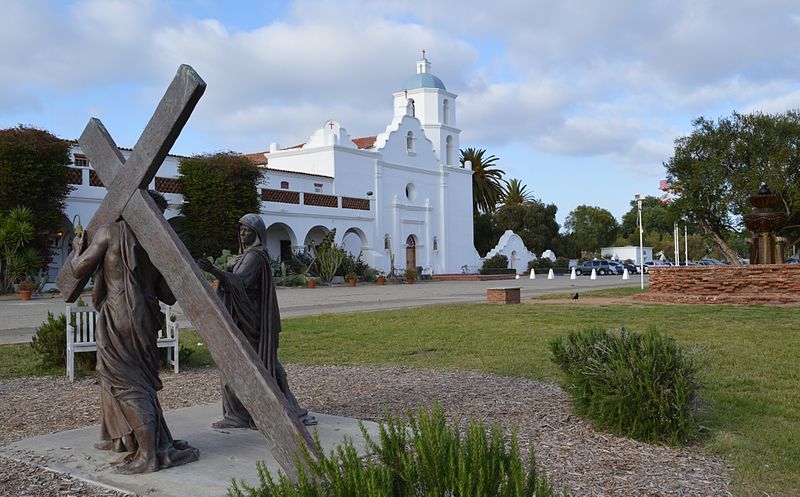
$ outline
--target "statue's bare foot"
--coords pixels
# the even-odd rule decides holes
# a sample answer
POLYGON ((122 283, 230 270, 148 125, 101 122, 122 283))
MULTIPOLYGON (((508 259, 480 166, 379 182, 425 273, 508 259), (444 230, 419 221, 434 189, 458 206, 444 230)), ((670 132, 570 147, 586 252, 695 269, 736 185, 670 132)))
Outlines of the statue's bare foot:
POLYGON ((115 443, 111 440, 103 440, 94 444, 94 448, 98 449, 99 450, 113 450, 115 447, 115 443))
POLYGON ((125 461, 125 463, 118 466, 116 471, 121 474, 140 474, 154 472, 159 469, 157 459, 154 454, 149 456, 138 456, 125 461))
POLYGON ((199 460, 199 450, 190 446, 186 443, 186 449, 170 449, 168 459, 161 467, 162 469, 187 464, 199 460))
POLYGON ((172 447, 177 450, 182 450, 186 449, 191 448, 191 447, 187 441, 181 440, 173 440, 172 443, 172 447))
POLYGON ((243 428, 248 428, 250 424, 239 423, 233 420, 225 418, 212 424, 212 428, 217 429, 243 428))

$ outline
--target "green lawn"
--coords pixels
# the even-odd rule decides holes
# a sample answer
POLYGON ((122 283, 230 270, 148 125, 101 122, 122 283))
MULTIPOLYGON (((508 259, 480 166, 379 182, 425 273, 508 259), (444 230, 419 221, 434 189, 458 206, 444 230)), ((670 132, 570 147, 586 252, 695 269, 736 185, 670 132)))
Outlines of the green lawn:
POLYGON ((800 495, 800 366, 797 359, 800 348, 800 309, 770 307, 623 305, 572 305, 536 303, 530 305, 496 306, 485 304, 462 304, 370 313, 293 318, 284 321, 280 354, 286 362, 316 364, 395 364, 438 369, 478 370, 496 374, 562 381, 562 374, 549 359, 549 340, 593 323, 615 329, 623 324, 628 331, 644 331, 653 325, 700 353, 703 366, 704 399, 708 402, 700 423, 711 430, 709 438, 703 442, 703 450, 722 455, 735 469, 735 495, 800 495))
MULTIPOLYGON (((281 339, 281 357, 285 362, 312 364, 397 364, 425 368, 471 370, 561 382, 564 376, 549 359, 549 340, 590 324, 613 328, 624 325, 628 331, 645 331, 651 326, 676 337, 684 345, 699 352, 703 366, 702 378, 706 408, 701 420, 710 433, 700 449, 723 456, 735 469, 734 495, 800 495, 800 366, 797 359, 800 348, 800 308, 742 307, 707 305, 611 305, 549 304, 544 300, 524 305, 496 306, 485 304, 458 304, 369 313, 337 314, 286 319, 281 339)), ((0 346, 0 379, 23 374, 41 374, 28 346, 0 346)), ((196 350, 182 367, 209 362, 207 351, 195 333, 182 333, 182 343, 196 350)), ((631 290, 612 290, 612 297, 631 290)))

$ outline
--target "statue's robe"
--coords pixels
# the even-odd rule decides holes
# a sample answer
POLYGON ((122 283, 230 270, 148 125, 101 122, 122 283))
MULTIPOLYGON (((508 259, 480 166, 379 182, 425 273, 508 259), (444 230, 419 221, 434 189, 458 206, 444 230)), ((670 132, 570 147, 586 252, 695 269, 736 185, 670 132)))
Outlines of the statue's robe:
POLYGON ((160 312, 159 299, 172 306, 176 300, 162 280, 162 276, 154 266, 125 221, 119 221, 111 225, 118 230, 124 282, 108 285, 101 265, 94 275, 93 303, 98 312, 96 329, 97 351, 97 370, 101 387, 101 439, 110 449, 119 452, 138 450, 134 430, 146 424, 153 426, 156 432, 156 450, 160 467, 169 467, 173 462, 170 458, 174 441, 164 419, 157 392, 163 388, 158 372, 160 365, 157 349, 157 334, 164 324, 164 314, 160 312), (123 402, 130 409, 122 409, 123 402), (109 293, 109 287, 117 289, 109 293))
MULTIPOLYGON (((219 282, 218 294, 235 322, 257 354, 260 360, 286 397, 293 412, 301 421, 306 419, 308 411, 300 407, 289 387, 286 374, 277 357, 278 344, 281 327, 277 296, 268 254, 261 246, 254 246, 247 249, 228 263, 225 268, 228 278, 226 283, 219 282)), ((222 388, 224 421, 236 426, 256 428, 252 418, 223 377, 222 388)))

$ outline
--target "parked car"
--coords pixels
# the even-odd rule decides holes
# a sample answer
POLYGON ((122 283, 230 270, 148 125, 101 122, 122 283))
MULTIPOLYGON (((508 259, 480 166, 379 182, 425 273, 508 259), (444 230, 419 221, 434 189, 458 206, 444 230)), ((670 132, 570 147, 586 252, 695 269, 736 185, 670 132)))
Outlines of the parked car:
POLYGON ((614 261, 602 260, 595 260, 591 261, 587 261, 575 267, 576 271, 576 275, 591 274, 592 269, 595 269, 597 275, 618 274, 616 266, 609 264, 614 261))
POLYGON ((639 266, 629 263, 622 263, 623 267, 628 269, 629 274, 638 274, 639 272, 639 266))

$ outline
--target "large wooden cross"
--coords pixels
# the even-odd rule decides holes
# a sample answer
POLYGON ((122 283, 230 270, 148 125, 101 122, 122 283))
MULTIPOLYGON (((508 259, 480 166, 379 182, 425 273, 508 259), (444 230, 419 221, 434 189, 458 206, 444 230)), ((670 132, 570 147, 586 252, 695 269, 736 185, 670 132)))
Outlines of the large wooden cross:
MULTIPOLYGON (((313 441, 302 423, 294 416, 283 394, 207 282, 186 248, 145 190, 155 175, 196 105, 205 90, 206 84, 190 66, 182 64, 135 146, 127 162, 102 123, 96 118, 91 118, 79 140, 80 147, 109 191, 87 227, 86 234, 88 240, 102 225, 124 218, 153 263, 160 271, 192 324, 205 341, 214 360, 266 439, 273 456, 289 477, 297 476, 294 457, 304 442, 312 455, 316 455, 313 441)), ((74 251, 58 275, 57 285, 67 302, 74 302, 87 282, 75 278, 70 264, 74 251)))

